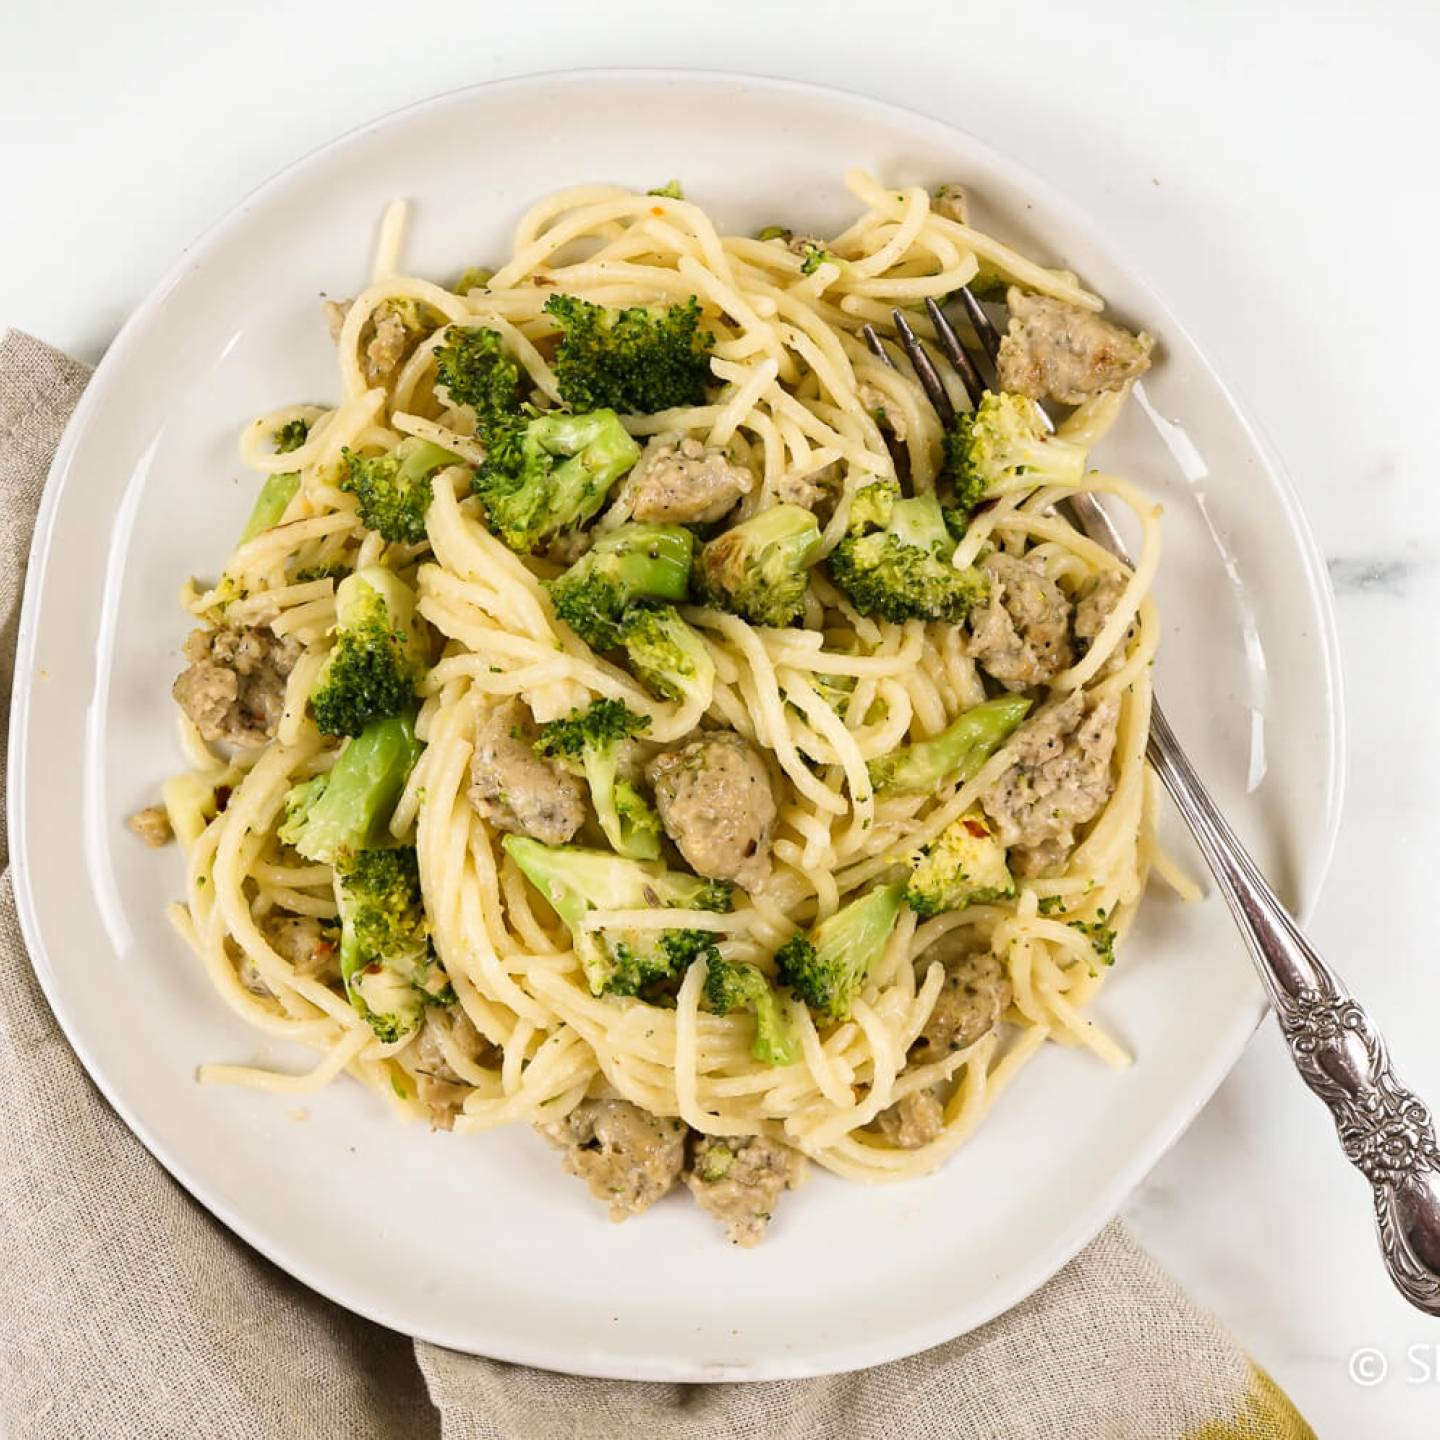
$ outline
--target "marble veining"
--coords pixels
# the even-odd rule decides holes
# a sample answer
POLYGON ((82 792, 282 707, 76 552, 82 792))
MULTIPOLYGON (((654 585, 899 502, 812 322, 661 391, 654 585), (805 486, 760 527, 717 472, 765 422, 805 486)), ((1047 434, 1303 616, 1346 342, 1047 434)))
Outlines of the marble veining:
POLYGON ((1326 563, 1337 597, 1350 593, 1376 593, 1401 597, 1407 593, 1416 565, 1410 560, 1391 556, 1387 557, 1337 557, 1328 559, 1326 563))

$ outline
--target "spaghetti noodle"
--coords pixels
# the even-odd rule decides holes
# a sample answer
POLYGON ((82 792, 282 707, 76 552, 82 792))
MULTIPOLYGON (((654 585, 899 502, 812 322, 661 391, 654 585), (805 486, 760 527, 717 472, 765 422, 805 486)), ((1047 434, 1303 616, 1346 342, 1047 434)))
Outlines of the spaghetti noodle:
MULTIPOLYGON (((697 203, 594 184, 559 192, 524 214, 501 268, 451 289, 400 273, 403 205, 386 211, 372 282, 337 316, 340 401, 331 408, 289 405, 257 419, 242 435, 242 459, 267 477, 299 476, 281 513, 231 554, 217 586, 187 589, 185 605, 210 628, 258 627, 288 648, 282 698, 263 745, 238 749, 209 742, 181 715, 189 772, 167 786, 166 805, 186 851, 186 897, 170 914, 226 1002, 258 1030, 317 1050, 316 1068, 295 1077, 236 1065, 203 1066, 200 1079, 290 1092, 312 1090, 348 1071, 403 1115, 476 1131, 522 1120, 553 1127, 590 1098, 617 1099, 711 1137, 761 1136, 852 1181, 895 1181, 927 1174, 954 1152, 1044 1042, 1084 1047, 1115 1067, 1129 1057, 1086 1013, 1157 862, 1153 798, 1144 762, 1157 617, 1148 592, 1159 562, 1158 506, 1122 477, 1090 471, 1078 483, 1132 509, 1143 539, 1133 574, 1075 529, 1058 508, 1066 487, 1019 485, 976 509, 955 546, 955 566, 1018 561, 1067 614, 1066 663, 1028 687, 1033 716, 966 779, 945 778, 921 795, 877 790, 870 762, 939 733, 998 689, 971 625, 864 614, 823 559, 811 574, 803 624, 769 628, 707 603, 681 607, 714 664, 705 694, 666 700, 611 654, 595 652, 557 618, 548 586, 561 560, 514 552, 491 530, 470 478, 488 453, 474 413, 437 387, 436 352, 454 326, 495 331, 541 413, 563 404, 549 297, 561 292, 608 308, 696 302, 712 339, 704 403, 621 417, 640 444, 691 440, 749 477, 736 516, 796 502, 818 512, 822 558, 842 544, 861 488, 901 480, 912 495, 943 486, 945 433, 902 356, 882 363, 859 332, 904 305, 921 335, 932 333, 918 303, 988 277, 1093 313, 1099 299, 978 231, 921 188, 889 189, 856 172, 846 179, 863 212, 832 242, 722 235, 697 203), (844 1019, 829 1020, 788 995, 781 1002, 798 1040, 793 1064, 767 1064, 752 1053, 753 1016, 707 1008, 703 955, 658 996, 595 994, 567 930, 466 794, 480 720, 516 697, 542 725, 604 698, 643 718, 649 750, 731 730, 761 759, 776 804, 768 870, 724 912, 686 912, 712 963, 754 964, 772 981, 779 947, 891 878, 1024 772, 1035 725, 1067 704, 1109 727, 1097 813, 1003 894, 926 917, 905 908, 844 1019), (339 911, 331 866, 306 860, 278 838, 290 792, 332 768, 342 743, 319 732, 308 706, 337 627, 336 575, 383 565, 413 585, 433 660, 418 687, 419 756, 388 821, 391 841, 414 846, 432 949, 449 987, 418 1026, 390 1039, 375 1032, 325 959, 339 911), (444 448, 453 461, 436 472, 421 541, 395 543, 366 528, 344 475, 346 453, 387 453, 410 436, 444 448), (938 1011, 989 975, 989 1019, 936 1041, 938 1011), (1082 641, 1074 617, 1087 595, 1108 597, 1082 641), (298 424, 301 443, 278 454, 275 439, 298 424)), ((1124 402, 1124 385, 1098 391, 1062 423, 1060 437, 1088 448, 1100 440, 1124 402)), ((642 933, 675 925, 675 909, 625 908, 584 922, 642 933)))

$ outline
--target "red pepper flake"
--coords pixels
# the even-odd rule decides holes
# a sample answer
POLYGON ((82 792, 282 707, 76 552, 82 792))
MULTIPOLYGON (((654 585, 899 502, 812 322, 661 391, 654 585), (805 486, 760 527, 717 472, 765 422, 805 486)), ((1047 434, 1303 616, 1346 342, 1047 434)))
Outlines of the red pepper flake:
POLYGON ((662 216, 666 213, 664 207, 660 206, 652 206, 650 209, 650 213, 654 216, 658 217, 662 216))
POLYGON ((966 818, 963 823, 966 830, 970 835, 976 838, 989 838, 989 830, 979 821, 972 818, 966 818))
POLYGON ((231 787, 226 785, 215 786, 214 795, 217 812, 225 812, 233 792, 231 787))

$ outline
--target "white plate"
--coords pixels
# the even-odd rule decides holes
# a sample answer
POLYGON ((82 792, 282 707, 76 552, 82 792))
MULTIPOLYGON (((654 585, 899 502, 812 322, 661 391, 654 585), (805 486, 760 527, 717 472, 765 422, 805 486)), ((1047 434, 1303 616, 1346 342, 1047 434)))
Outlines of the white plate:
POLYGON ((773 1378, 854 1368, 913 1352, 985 1322, 1035 1289, 1100 1228, 1220 1083, 1263 1012, 1260 993, 1219 899, 1185 909, 1157 886, 1096 1009, 1138 1061, 1127 1074, 1055 1048, 1026 1070, 973 1143, 938 1177, 902 1187, 864 1190, 822 1176, 785 1203, 763 1248, 737 1252, 681 1197, 616 1228, 545 1146, 524 1130, 463 1139, 396 1124, 362 1088, 344 1082, 305 1102, 194 1084, 195 1066, 210 1059, 306 1066, 307 1055, 263 1041, 224 1007, 159 912, 180 890, 178 854, 149 852, 122 825, 179 763, 168 692, 185 626, 174 600, 182 576, 219 563, 247 513, 255 483, 236 461, 236 433, 254 415, 286 401, 334 401, 338 380, 318 301, 363 284, 381 207, 397 194, 415 201, 406 268, 441 277, 502 255, 519 211, 545 191, 594 178, 645 186, 676 176, 732 230, 778 221, 827 234, 853 213, 838 177, 853 163, 900 183, 961 179, 974 187, 982 224, 1042 260, 1073 266, 1126 319, 1162 336, 1164 358, 1146 384, 1158 413, 1180 420, 1210 473, 1193 484, 1137 406, 1101 454, 1167 502, 1160 688, 1178 730, 1261 863, 1303 912, 1315 897, 1336 827, 1340 756, 1334 648, 1324 575, 1289 488, 1175 319, 1072 206, 962 132, 870 100, 775 81, 655 72, 578 74, 495 84, 430 101, 347 137, 280 175, 194 246, 124 328, 83 399, 58 453, 37 532, 22 627, 12 731, 10 821, 19 907, 39 977, 71 1041, 119 1113, 181 1182, 246 1240, 315 1289, 391 1327, 462 1350, 581 1373, 664 1379, 773 1378))

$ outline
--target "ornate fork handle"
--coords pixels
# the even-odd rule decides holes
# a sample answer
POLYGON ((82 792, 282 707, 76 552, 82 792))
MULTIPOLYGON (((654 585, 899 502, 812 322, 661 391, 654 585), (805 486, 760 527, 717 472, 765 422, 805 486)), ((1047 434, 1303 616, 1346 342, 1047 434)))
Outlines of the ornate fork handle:
POLYGON ((1264 983, 1297 1070, 1330 1110, 1346 1155, 1371 1183, 1380 1242, 1388 1272, 1408 1301, 1428 1313, 1440 1315, 1440 1155, 1430 1111, 1394 1076, 1383 1039, 1368 1015, 1305 938, 1213 802, 1157 705, 1152 713, 1148 758, 1190 829, 1229 906, 1264 983))

